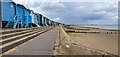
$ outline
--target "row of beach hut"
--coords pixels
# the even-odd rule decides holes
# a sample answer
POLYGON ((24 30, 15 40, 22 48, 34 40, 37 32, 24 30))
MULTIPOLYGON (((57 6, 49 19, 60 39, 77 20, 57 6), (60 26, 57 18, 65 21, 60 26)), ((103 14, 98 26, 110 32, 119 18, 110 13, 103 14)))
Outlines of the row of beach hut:
POLYGON ((34 12, 34 11, 27 8, 23 5, 19 4, 16 3, 11 0, 0 0, 0 8, 1 6, 0 15, 1 17, 0 18, 2 22, 2 28, 30 28, 34 27, 49 26, 55 26, 61 24, 61 23, 56 22, 49 19, 41 14, 37 13, 34 12))

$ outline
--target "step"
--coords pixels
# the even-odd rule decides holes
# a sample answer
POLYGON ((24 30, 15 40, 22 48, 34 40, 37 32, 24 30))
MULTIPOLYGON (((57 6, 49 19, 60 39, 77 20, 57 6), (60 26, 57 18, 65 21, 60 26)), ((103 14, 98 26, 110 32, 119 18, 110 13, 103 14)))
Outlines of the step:
POLYGON ((25 30, 31 30, 29 29, 23 28, 25 29, 2 29, 2 31, 0 33, 5 34, 12 33, 25 30))
POLYGON ((15 40, 19 39, 23 37, 28 36, 34 33, 39 32, 37 31, 32 31, 34 32, 30 32, 16 36, 4 39, 0 40, 0 43, 2 43, 2 45, 15 40))
POLYGON ((25 42, 26 42, 31 39, 41 34, 42 33, 43 33, 49 30, 49 29, 39 32, 38 30, 37 34, 35 31, 34 35, 32 32, 31 35, 21 38, 18 40, 10 42, 1 46, 0 45, 0 50, 2 50, 2 53, 6 52, 11 49, 25 42))
POLYGON ((17 32, 22 31, 34 29, 36 29, 36 27, 34 28, 26 28, 14 29, 1 29, 0 33, 2 33, 2 35, 5 34, 17 32))
MULTIPOLYGON (((8 38, 1 39, 0 42, 0 43, 4 44, 9 42, 20 38, 28 35, 31 35, 31 32, 32 34, 38 30, 39 30, 43 31, 40 29, 36 29, 32 30, 27 32, 27 31, 24 33, 16 35, 12 35, 15 37, 9 37, 8 35, 8 38), (33 31, 34 32, 32 32, 32 31, 33 31)), ((17 34, 17 33, 16 32, 16 34, 17 34)))
POLYGON ((53 28, 52 26, 50 27, 37 27, 31 28, 17 29, 9 29, 11 30, 5 29, 4 31, 0 31, 1 32, 4 34, 0 35, 3 39, 0 39, 0 43, 2 43, 2 45, 0 45, 0 51, 2 51, 2 53, 0 53, 1 54, 8 51, 9 50, 27 41, 41 34, 42 33, 43 33, 53 28), (11 32, 11 33, 10 34, 10 32, 11 32))
POLYGON ((31 32, 31 30, 29 30, 25 31, 17 32, 5 34, 0 35, 2 39, 2 40, 6 38, 13 37, 11 36, 16 36, 24 33, 31 32))
MULTIPOLYGON (((16 36, 20 34, 30 32, 37 29, 39 28, 34 28, 35 29, 25 30, 26 31, 22 30, 24 31, 19 31, 10 33, 4 34, 0 34, 1 39, 2 39, 14 36, 16 35, 16 36)), ((42 30, 44 27, 42 27, 38 29, 42 30)))

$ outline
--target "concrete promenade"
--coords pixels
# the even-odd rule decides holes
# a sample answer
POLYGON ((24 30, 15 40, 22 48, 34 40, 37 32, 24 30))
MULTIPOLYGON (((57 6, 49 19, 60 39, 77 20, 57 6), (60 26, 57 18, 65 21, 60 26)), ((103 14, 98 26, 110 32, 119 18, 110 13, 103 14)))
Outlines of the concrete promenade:
POLYGON ((15 48, 4 54, 5 55, 54 55, 52 54, 55 42, 56 38, 57 38, 58 28, 55 28, 51 30, 42 34, 31 40, 15 48))

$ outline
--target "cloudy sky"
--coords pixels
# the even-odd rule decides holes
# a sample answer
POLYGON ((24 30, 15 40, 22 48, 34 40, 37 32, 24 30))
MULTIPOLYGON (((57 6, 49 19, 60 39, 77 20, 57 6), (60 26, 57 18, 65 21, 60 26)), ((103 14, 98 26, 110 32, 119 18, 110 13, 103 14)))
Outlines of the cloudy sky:
POLYGON ((114 24, 118 24, 118 0, 94 0, 96 1, 92 0, 93 1, 87 0, 84 1, 80 0, 64 0, 66 1, 62 0, 54 0, 52 1, 48 0, 50 1, 46 0, 38 0, 40 1, 36 0, 13 0, 17 3, 25 5, 26 7, 32 9, 30 10, 34 10, 34 12, 37 12, 47 17, 52 20, 59 22, 61 22, 67 24, 72 24, 76 25, 85 24, 96 24, 105 25, 114 24))

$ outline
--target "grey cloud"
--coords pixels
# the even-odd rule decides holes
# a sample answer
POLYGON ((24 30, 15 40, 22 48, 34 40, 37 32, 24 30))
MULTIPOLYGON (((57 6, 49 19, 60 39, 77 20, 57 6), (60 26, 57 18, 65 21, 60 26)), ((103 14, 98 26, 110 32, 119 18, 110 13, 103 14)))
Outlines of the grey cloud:
POLYGON ((38 12, 40 12, 47 17, 51 19, 60 18, 59 20, 55 20, 63 23, 72 24, 81 24, 85 23, 85 24, 89 23, 88 24, 93 22, 96 23, 101 23, 105 20, 107 22, 113 23, 117 23, 113 21, 113 22, 110 21, 112 20, 116 17, 115 16, 119 15, 116 13, 118 13, 117 10, 119 8, 115 7, 117 4, 108 4, 108 5, 104 2, 105 3, 101 2, 60 2, 62 3, 56 2, 36 2, 32 4, 28 4, 30 5, 30 8, 34 9, 38 12), (100 20, 102 21, 99 21, 100 20), (95 22, 96 21, 98 22, 95 22))
POLYGON ((57 12, 63 9, 64 9, 64 5, 62 3, 56 2, 43 2, 41 5, 41 9, 44 11, 48 11, 57 12))

